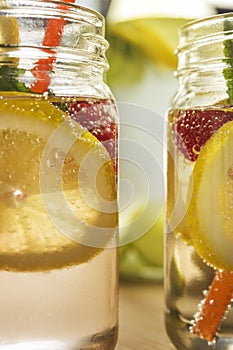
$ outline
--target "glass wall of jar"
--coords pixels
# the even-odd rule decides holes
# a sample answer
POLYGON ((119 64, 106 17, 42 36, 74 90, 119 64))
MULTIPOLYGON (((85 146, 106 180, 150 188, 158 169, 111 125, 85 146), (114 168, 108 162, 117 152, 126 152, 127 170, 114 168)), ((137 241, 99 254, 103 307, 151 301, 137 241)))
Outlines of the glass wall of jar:
POLYGON ((233 345, 233 312, 231 305, 233 286, 233 257, 232 253, 233 243, 233 189, 232 174, 233 154, 232 150, 233 140, 233 14, 225 14, 192 22, 180 30, 180 40, 177 52, 179 62, 177 74, 179 86, 167 115, 167 200, 166 213, 167 219, 166 230, 166 276, 165 280, 166 308, 166 326, 168 335, 175 346, 179 349, 206 349, 229 350, 233 345))
POLYGON ((79 349, 114 349, 117 337, 118 274, 117 269, 117 209, 116 186, 117 164, 117 117, 116 106, 111 92, 102 77, 109 66, 104 55, 108 45, 104 37, 104 18, 98 13, 72 4, 59 1, 10 0, 1 2, 0 11, 0 214, 0 280, 1 286, 0 349, 79 349))

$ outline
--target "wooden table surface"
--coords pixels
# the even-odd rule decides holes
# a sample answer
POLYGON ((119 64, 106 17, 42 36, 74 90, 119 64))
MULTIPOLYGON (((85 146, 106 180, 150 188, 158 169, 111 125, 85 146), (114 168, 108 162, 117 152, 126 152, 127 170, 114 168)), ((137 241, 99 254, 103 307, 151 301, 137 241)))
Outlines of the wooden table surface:
POLYGON ((163 295, 163 288, 161 284, 145 284, 135 283, 126 284, 120 283, 120 299, 119 322, 119 339, 115 350, 175 350, 170 343, 165 331, 163 313, 164 308, 163 295))

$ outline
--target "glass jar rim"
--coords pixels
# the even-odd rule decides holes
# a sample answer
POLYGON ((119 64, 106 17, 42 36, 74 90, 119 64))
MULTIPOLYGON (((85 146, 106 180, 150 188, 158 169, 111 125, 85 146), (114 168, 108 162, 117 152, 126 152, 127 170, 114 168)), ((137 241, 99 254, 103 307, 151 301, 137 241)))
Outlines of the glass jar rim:
POLYGON ((13 55, 18 58, 23 56, 25 60, 31 55, 34 49, 34 55, 37 59, 56 55, 58 61, 67 62, 71 65, 75 65, 78 62, 101 67, 106 71, 109 67, 105 53, 109 46, 105 36, 105 18, 98 12, 83 6, 68 2, 59 0, 8 0, 1 3, 0 8, 0 17, 10 17, 16 19, 17 23, 17 27, 18 35, 20 39, 18 43, 4 42, 4 57, 13 55), (44 37, 46 32, 46 27, 50 20, 55 21, 49 23, 55 23, 54 28, 61 40, 52 42, 44 41, 44 37), (34 40, 34 35, 28 34, 38 26, 37 34, 38 33, 37 41, 34 40))
POLYGON ((206 45, 211 45, 223 42, 226 40, 226 36, 228 36, 228 39, 232 39, 233 33, 233 12, 228 12, 230 13, 218 14, 201 18, 191 21, 183 26, 179 30, 179 41, 178 46, 176 50, 176 54, 178 55, 183 52, 192 51, 196 48, 206 45), (227 27, 226 29, 224 26, 226 20, 229 20, 232 24, 230 29, 227 27))
POLYGON ((105 19, 103 15, 96 11, 90 8, 79 5, 75 3, 67 2, 60 0, 10 0, 0 5, 0 16, 7 13, 10 15, 22 15, 23 10, 30 8, 32 12, 31 15, 39 15, 39 11, 43 10, 43 14, 49 17, 59 16, 64 17, 69 20, 82 20, 91 24, 99 28, 103 28, 102 34, 104 34, 105 19), (52 13, 48 14, 50 10, 52 13), (65 12, 63 11, 65 7, 65 12))
POLYGON ((188 76, 190 77, 191 73, 195 75, 202 74, 213 74, 221 76, 224 69, 228 67, 232 69, 232 57, 227 56, 224 49, 226 41, 233 41, 233 12, 218 14, 198 19, 190 22, 179 29, 179 43, 175 53, 178 57, 178 65, 176 73, 177 77, 188 76))
POLYGON ((213 15, 207 16, 208 17, 203 17, 196 19, 192 20, 189 22, 183 25, 180 29, 180 31, 181 31, 187 28, 192 27, 199 24, 204 23, 212 22, 215 21, 219 21, 225 19, 227 17, 233 17, 233 12, 229 12, 225 13, 213 15))
POLYGON ((206 17, 204 17, 197 19, 191 21, 182 26, 179 30, 179 36, 181 40, 183 36, 184 38, 186 33, 188 33, 192 32, 193 36, 194 36, 196 29, 197 35, 196 33, 195 37, 196 39, 199 35, 198 29, 205 26, 205 28, 207 28, 211 27, 211 31, 210 35, 214 35, 220 31, 218 30, 213 30, 214 28, 218 29, 220 25, 224 22, 224 20, 231 17, 233 22, 233 12, 230 12, 226 13, 213 15, 206 17))

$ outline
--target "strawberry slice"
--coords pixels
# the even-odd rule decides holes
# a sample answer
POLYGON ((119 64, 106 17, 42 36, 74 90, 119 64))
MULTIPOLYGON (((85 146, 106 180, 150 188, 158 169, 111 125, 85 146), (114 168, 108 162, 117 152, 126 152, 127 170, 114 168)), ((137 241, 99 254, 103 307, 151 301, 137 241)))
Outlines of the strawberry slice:
POLYGON ((118 129, 116 121, 117 121, 117 114, 116 107, 112 101, 107 99, 103 100, 97 100, 89 102, 87 101, 76 101, 72 103, 69 107, 68 112, 72 118, 84 127, 95 136, 98 140, 102 142, 109 153, 114 162, 114 166, 117 167, 116 161, 117 149, 117 145, 118 129))
POLYGON ((174 125, 173 130, 175 137, 175 141, 179 150, 182 152, 186 159, 191 161, 195 161, 199 154, 202 147, 211 136, 214 133, 224 124, 229 121, 233 120, 233 112, 227 111, 227 113, 222 109, 211 108, 209 109, 198 109, 182 110, 177 112, 176 117, 176 122, 174 125))

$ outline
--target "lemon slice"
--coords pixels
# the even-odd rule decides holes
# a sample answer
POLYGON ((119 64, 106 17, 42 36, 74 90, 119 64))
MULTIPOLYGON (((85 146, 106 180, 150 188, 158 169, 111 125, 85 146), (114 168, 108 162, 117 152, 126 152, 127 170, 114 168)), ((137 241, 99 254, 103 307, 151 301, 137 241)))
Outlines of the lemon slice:
POLYGON ((228 270, 233 270, 233 170, 233 122, 231 121, 223 125, 206 143, 200 153, 195 165, 193 172, 193 183, 191 203, 188 212, 188 218, 191 238, 198 254, 209 264, 217 268, 228 270))
POLYGON ((101 203, 110 203, 115 201, 115 187, 114 170, 106 150, 98 140, 76 123, 69 120, 65 113, 55 107, 47 101, 14 96, 13 98, 7 97, 0 100, 0 252, 0 268, 5 270, 20 271, 40 271, 67 267, 88 261, 101 251, 111 237, 106 235, 98 238, 97 234, 103 230, 113 232, 117 222, 116 210, 104 211, 101 203), (94 167, 96 163, 98 167, 97 172, 94 167), (70 226, 74 232, 69 232, 70 226), (68 221, 73 217, 73 222, 68 221))
POLYGON ((173 69, 175 69, 177 65, 177 59, 174 52, 178 42, 178 29, 189 21, 184 18, 155 17, 147 18, 137 18, 130 20, 113 23, 109 23, 107 28, 109 35, 113 34, 124 39, 125 40, 130 42, 137 47, 150 59, 155 63, 162 63, 173 69))
POLYGON ((19 42, 19 31, 18 24, 16 19, 12 17, 2 17, 1 15, 0 22, 0 44, 3 45, 17 45, 19 42))
MULTIPOLYGON (((0 61, 5 63, 3 64, 5 64, 17 66, 18 62, 18 59, 9 56, 9 47, 6 46, 8 46, 13 45, 18 45, 20 40, 19 35, 19 29, 17 20, 14 17, 6 16, 5 17, 1 16, 0 19, 0 46, 1 44, 0 52, 1 54, 0 61), (6 54, 8 55, 4 56, 4 52, 8 53, 6 54), (4 46, 5 46, 7 47, 5 49, 4 46)), ((4 5, 7 7, 7 5, 5 1, 1 1, 1 6, 3 9, 4 5)))

